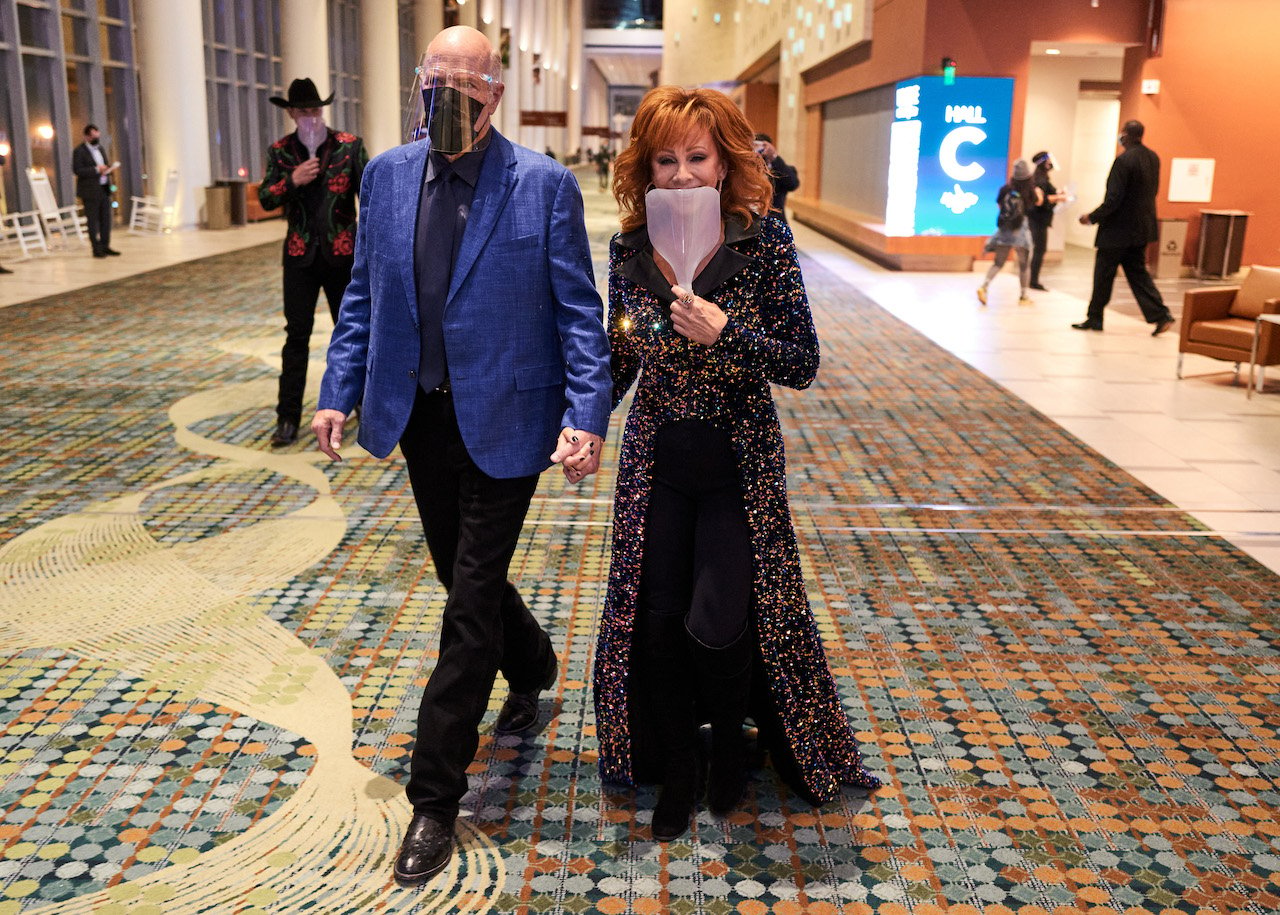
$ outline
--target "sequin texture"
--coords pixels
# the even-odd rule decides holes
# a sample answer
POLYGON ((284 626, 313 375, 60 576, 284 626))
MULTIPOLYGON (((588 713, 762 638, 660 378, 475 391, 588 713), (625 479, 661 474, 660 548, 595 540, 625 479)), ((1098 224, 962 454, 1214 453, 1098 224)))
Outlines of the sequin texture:
POLYGON ((643 229, 613 239, 610 246, 609 317, 615 407, 639 376, 623 435, 615 496, 611 567, 593 677, 601 774, 608 781, 636 784, 631 731, 631 657, 655 432, 672 421, 693 417, 705 419, 728 431, 737 457, 752 541, 756 627, 770 694, 807 795, 822 802, 836 797, 842 784, 875 789, 881 782, 865 769, 835 685, 805 591, 786 491, 784 442, 769 383, 804 389, 814 381, 819 363, 819 347, 790 229, 782 220, 769 216, 748 230, 727 224, 725 244, 703 273, 720 277, 713 289, 697 292, 718 305, 730 319, 717 342, 709 347, 685 339, 672 329, 668 312, 672 297, 654 270, 643 229))

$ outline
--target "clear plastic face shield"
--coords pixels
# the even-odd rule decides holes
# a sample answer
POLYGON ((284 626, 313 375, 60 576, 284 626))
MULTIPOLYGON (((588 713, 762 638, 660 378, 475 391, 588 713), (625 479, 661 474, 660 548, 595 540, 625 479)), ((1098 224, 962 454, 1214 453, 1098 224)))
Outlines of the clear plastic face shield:
POLYGON ((407 143, 429 137, 433 150, 448 155, 463 153, 476 147, 477 138, 488 128, 492 107, 500 96, 501 83, 494 74, 482 71, 483 60, 435 55, 424 55, 416 71, 412 97, 415 105, 406 122, 405 136, 407 143))

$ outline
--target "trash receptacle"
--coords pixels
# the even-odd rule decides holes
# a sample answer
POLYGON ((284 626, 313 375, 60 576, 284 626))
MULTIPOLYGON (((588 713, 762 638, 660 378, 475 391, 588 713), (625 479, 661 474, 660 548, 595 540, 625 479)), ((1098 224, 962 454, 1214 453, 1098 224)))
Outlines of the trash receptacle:
POLYGON ((1153 265, 1153 274, 1160 278, 1177 278, 1181 275, 1188 224, 1186 219, 1171 218, 1159 220, 1159 233, 1156 254, 1153 265))
POLYGON ((225 229, 231 226, 231 190, 228 186, 206 186, 205 191, 206 229, 225 229))
POLYGON ((1237 210, 1201 210, 1201 216, 1197 270, 1199 276, 1226 277, 1238 272, 1240 266, 1245 230, 1249 213, 1237 210))
POLYGON ((234 226, 242 226, 247 225, 247 202, 246 198, 247 180, 219 180, 215 182, 217 186, 225 188, 229 191, 229 208, 230 224, 234 226))

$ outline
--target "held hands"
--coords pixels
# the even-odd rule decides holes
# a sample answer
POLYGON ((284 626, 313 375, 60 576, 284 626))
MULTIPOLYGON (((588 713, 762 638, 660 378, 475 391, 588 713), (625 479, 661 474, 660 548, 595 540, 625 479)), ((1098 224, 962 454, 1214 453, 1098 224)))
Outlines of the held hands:
POLYGON ((586 431, 565 427, 558 438, 556 450, 550 456, 551 462, 561 464, 566 480, 571 483, 577 483, 598 470, 603 442, 600 437, 586 431))
POLYGON ((319 160, 313 157, 305 161, 293 169, 291 176, 292 183, 296 186, 301 186, 311 182, 318 177, 319 171, 319 160))
POLYGON ((691 292, 675 284, 671 288, 677 299, 671 304, 671 313, 673 326, 678 333, 695 342, 709 346, 717 341, 728 320, 723 311, 714 303, 695 295, 691 292))
POLYGON ((342 460, 337 452, 342 445, 342 433, 347 416, 339 410, 321 409, 315 415, 310 426, 316 437, 319 450, 333 461, 338 462, 342 460))

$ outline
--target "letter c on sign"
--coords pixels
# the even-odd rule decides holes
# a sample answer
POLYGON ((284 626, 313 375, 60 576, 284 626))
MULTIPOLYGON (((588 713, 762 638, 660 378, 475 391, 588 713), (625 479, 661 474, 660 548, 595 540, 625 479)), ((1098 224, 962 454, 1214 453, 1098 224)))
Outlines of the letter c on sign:
POLYGON ((956 181, 963 182, 975 180, 985 174, 985 169, 975 162, 961 164, 957 158, 958 147, 962 144, 978 145, 988 137, 985 132, 975 126, 962 126, 953 130, 945 136, 939 148, 939 159, 944 173, 956 181))

